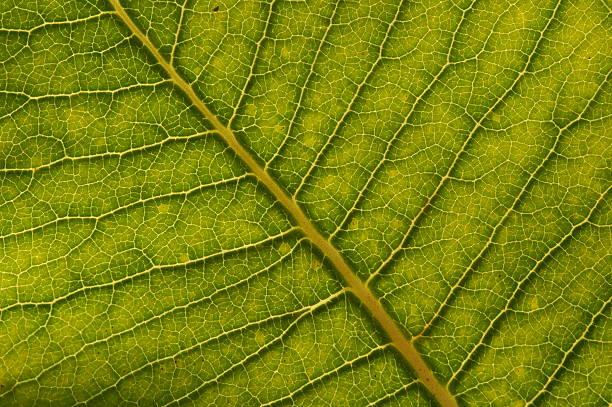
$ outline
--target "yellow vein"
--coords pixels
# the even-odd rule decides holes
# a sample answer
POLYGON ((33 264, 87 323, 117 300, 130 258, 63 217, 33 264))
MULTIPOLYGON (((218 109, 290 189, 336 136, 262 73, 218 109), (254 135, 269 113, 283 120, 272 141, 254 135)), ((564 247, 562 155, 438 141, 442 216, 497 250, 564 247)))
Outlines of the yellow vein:
POLYGON ((271 176, 265 171, 251 154, 242 145, 231 130, 222 123, 208 108, 198 96, 190 85, 160 53, 155 46, 130 17, 118 0, 109 0, 119 17, 129 29, 142 43, 166 72, 177 87, 187 96, 190 101, 217 131, 224 140, 257 178, 284 207, 293 218, 304 234, 327 258, 341 275, 345 281, 348 288, 364 305, 388 336, 394 346, 415 372, 417 377, 442 407, 457 407, 458 405, 454 397, 445 386, 440 383, 429 366, 424 361, 414 345, 404 334, 401 329, 382 306, 370 290, 354 273, 334 246, 320 234, 299 206, 271 176))
MULTIPOLYGON (((44 374, 59 366, 66 361, 76 357, 89 348, 101 344, 109 344, 113 339, 121 337, 127 333, 134 332, 138 329, 147 326, 153 321, 158 321, 178 310, 186 311, 190 307, 208 301, 222 293, 226 293, 232 289, 248 283, 257 277, 267 272, 288 258, 302 241, 298 240, 290 251, 272 263, 245 278, 218 289, 199 298, 180 305, 176 305, 160 313, 139 321, 125 329, 111 333, 107 336, 88 342, 83 342, 80 348, 70 355, 65 355, 60 359, 43 368, 34 376, 22 378, 15 382, 11 388, 0 394, 0 399, 12 392, 15 388, 34 381, 38 381, 44 374)), ((269 321, 279 319, 325 303, 330 302, 343 293, 346 289, 342 289, 315 304, 297 310, 269 316, 257 321, 249 321, 245 324, 225 331, 215 336, 183 349, 169 357, 167 356, 153 360, 133 371, 126 375, 132 375, 152 364, 183 353, 198 346, 245 329, 252 326, 261 325, 269 321)), ((38 331, 46 326, 53 311, 52 307, 47 314, 47 321, 25 339, 12 346, 1 356, 6 357, 18 344, 25 343, 38 331)), ((122 377, 110 386, 106 387, 103 391, 117 386, 122 377)), ((153 268, 140 272, 139 275, 150 272, 153 268)), ((129 277, 121 280, 127 281, 129 277)), ((216 257, 214 256, 206 256, 209 258, 216 257)), ((159 270, 163 267, 155 267, 159 270)), ((51 306, 55 305, 54 301, 51 306)), ((94 288, 99 287, 89 286, 94 288)))
MULTIPOLYGON (((475 353, 485 345, 485 340, 492 330, 497 326, 497 322, 508 312, 512 310, 511 305, 519 295, 520 291, 526 291, 525 286, 531 281, 532 277, 549 258, 569 239, 575 235, 576 231, 586 224, 589 224, 592 217, 598 208, 600 203, 604 201, 607 194, 612 187, 608 187, 599 197, 593 207, 582 221, 574 225, 566 235, 553 246, 549 248, 545 254, 540 259, 536 261, 532 268, 528 271, 518 283, 506 301, 504 305, 490 321, 487 328, 482 332, 478 341, 472 348, 459 367, 453 374, 447 383, 454 382, 469 362, 474 360, 475 353)), ((419 338, 422 334, 417 335, 419 338)))
POLYGON ((588 336, 599 317, 606 312, 607 307, 610 305, 611 301, 609 298, 607 301, 603 302, 601 307, 592 316, 586 327, 581 334, 572 344, 570 348, 562 352, 563 354, 561 361, 557 365, 553 372, 548 377, 542 388, 525 403, 524 407, 532 406, 542 395, 549 391, 550 386, 562 369, 566 368, 566 363, 569 357, 575 353, 578 346, 585 341, 588 340, 588 336))

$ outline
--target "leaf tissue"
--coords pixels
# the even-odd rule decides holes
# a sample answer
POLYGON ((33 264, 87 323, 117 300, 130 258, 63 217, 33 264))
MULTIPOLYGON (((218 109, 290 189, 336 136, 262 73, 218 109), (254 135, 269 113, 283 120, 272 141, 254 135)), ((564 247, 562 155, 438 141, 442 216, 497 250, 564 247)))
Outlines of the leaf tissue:
POLYGON ((611 120, 612 20, 609 2, 597 0, 1 0, 0 11, 0 407, 129 406, 500 406, 611 406, 612 399, 611 251, 612 124, 611 120))

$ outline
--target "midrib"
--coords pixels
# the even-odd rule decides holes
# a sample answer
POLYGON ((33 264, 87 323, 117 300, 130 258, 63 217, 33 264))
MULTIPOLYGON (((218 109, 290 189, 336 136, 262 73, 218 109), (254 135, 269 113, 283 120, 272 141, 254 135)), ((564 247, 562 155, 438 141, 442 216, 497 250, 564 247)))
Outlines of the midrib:
POLYGON ((387 312, 380 304, 369 288, 362 282, 347 264, 339 252, 314 226, 299 206, 273 178, 266 172, 249 152, 240 143, 232 131, 227 127, 214 115, 197 95, 193 89, 163 56, 129 16, 118 0, 109 0, 116 13, 133 34, 138 38, 168 75, 173 82, 188 98, 256 177, 283 206, 300 228, 304 234, 327 258, 341 275, 350 291, 360 300, 390 339, 392 344, 399 352, 413 370, 420 381, 442 407, 458 407, 457 402, 447 388, 440 383, 414 346, 387 312))

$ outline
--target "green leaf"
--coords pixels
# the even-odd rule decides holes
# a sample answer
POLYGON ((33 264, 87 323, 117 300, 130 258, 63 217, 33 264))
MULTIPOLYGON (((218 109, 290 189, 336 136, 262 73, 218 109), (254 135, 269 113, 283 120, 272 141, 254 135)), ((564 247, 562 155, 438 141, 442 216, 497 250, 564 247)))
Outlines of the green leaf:
POLYGON ((3 0, 0 7, 0 407, 8 406, 469 406, 609 406, 612 402, 612 329, 610 325, 612 218, 609 194, 611 186, 611 13, 607 2, 586 0, 497 1, 193 0, 3 0))

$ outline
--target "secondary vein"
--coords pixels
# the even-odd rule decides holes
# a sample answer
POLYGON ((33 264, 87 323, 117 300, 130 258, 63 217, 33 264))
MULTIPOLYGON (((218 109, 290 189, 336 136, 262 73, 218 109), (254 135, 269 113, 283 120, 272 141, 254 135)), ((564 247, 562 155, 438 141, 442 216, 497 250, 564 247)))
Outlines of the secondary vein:
POLYGON ((254 157, 238 140, 232 131, 222 123, 209 109, 199 97, 191 86, 160 53, 156 47, 131 18, 118 0, 108 0, 118 16, 136 38, 138 38, 168 75, 173 83, 182 91, 203 116, 216 130, 233 151, 268 190, 283 206, 313 245, 317 247, 341 275, 350 291, 357 297, 378 323, 390 339, 392 344, 399 352, 413 370, 417 377, 442 407, 457 407, 458 405, 454 397, 447 388, 438 381, 433 372, 423 359, 412 342, 403 332, 367 286, 355 274, 339 252, 315 227, 300 207, 287 193, 263 168, 254 157))

